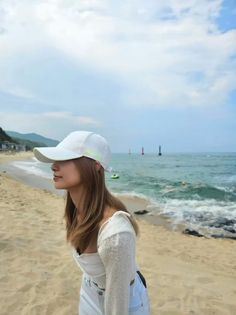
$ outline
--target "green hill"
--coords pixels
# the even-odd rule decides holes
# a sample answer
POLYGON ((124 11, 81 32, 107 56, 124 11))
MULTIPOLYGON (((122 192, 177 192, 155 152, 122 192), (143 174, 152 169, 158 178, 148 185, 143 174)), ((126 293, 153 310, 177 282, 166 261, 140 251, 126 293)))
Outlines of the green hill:
POLYGON ((18 142, 14 140, 0 127, 0 140, 1 142, 5 142, 18 143, 18 142))
POLYGON ((60 142, 58 141, 53 139, 47 138, 35 133, 31 133, 23 134, 18 132, 12 131, 6 131, 8 135, 16 139, 27 140, 31 142, 39 144, 35 146, 55 146, 60 142))
POLYGON ((56 146, 59 142, 55 140, 48 138, 46 138, 40 135, 34 133, 24 134, 12 131, 4 131, 0 126, 0 141, 3 142, 7 142, 14 143, 26 146, 26 150, 31 150, 35 147, 37 147, 56 146))
POLYGON ((31 140, 26 140, 18 138, 11 138, 15 141, 13 142, 17 142, 19 144, 24 145, 26 146, 26 150, 33 150, 34 147, 45 147, 46 145, 47 144, 37 142, 29 141, 31 140))

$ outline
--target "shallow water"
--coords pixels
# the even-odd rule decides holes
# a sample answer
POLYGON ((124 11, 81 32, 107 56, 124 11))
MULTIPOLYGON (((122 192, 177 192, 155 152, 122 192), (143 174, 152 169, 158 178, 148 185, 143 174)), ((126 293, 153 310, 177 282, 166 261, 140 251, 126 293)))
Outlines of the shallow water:
MULTIPOLYGON (((130 196, 136 196, 148 200, 148 210, 155 214, 160 213, 166 216, 172 220, 173 225, 185 223, 189 228, 202 232, 203 234, 232 235, 236 235, 236 153, 204 153, 198 154, 169 154, 160 156, 152 154, 141 155, 135 154, 114 154, 111 163, 114 173, 119 173, 119 179, 111 179, 112 173, 106 173, 106 179, 108 188, 112 191, 119 194, 130 196)), ((14 166, 32 174, 46 178, 50 178, 51 174, 50 165, 41 163, 33 159, 30 161, 19 161, 13 162, 14 166)))

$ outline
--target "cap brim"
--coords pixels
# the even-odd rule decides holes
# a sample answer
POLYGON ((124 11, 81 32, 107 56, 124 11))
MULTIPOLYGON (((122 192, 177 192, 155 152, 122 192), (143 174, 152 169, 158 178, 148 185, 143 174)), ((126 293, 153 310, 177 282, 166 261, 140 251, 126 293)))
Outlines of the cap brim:
POLYGON ((33 152, 36 158, 40 161, 46 163, 52 163, 55 161, 64 161, 79 158, 83 155, 79 155, 71 151, 56 147, 37 147, 33 149, 33 152))

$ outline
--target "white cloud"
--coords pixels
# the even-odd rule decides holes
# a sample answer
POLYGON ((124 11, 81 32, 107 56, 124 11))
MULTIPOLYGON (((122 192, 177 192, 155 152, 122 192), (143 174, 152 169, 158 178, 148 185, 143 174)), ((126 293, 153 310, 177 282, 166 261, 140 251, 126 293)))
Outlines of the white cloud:
POLYGON ((100 122, 94 118, 93 117, 85 116, 77 116, 69 112, 48 112, 41 114, 46 118, 55 119, 55 120, 63 122, 66 120, 67 122, 72 124, 75 125, 79 124, 81 126, 89 126, 89 125, 97 127, 100 125, 100 122))
POLYGON ((12 55, 23 52, 28 53, 35 51, 47 43, 47 38, 42 31, 42 25, 40 21, 38 21, 35 15, 35 6, 36 2, 34 2, 27 0, 18 1, 14 0, 8 0, 0 2, 0 29, 2 29, 1 35, 0 46, 0 57, 7 55, 12 55))
POLYGON ((79 63, 85 64, 89 67, 108 72, 124 81, 127 87, 123 97, 126 103, 157 106, 171 106, 188 105, 192 106, 221 105, 226 102, 230 92, 236 87, 235 61, 231 59, 236 53, 236 30, 221 33, 217 26, 215 18, 219 16, 222 4, 222 0, 191 0, 183 2, 178 0, 156 1, 152 0, 144 1, 139 0, 135 1, 131 0, 119 4, 115 1, 102 0, 72 1, 53 0, 32 2, 24 0, 20 2, 12 1, 5 5, 3 24, 1 28, 8 31, 1 35, 5 40, 2 45, 6 52, 16 53, 20 48, 31 52, 41 46, 50 45, 54 47, 79 63))
POLYGON ((9 94, 15 96, 22 98, 29 99, 33 99, 35 98, 31 91, 25 89, 21 87, 15 86, 7 86, 4 88, 4 92, 9 94))
POLYGON ((17 126, 17 131, 24 133, 34 132, 57 139, 61 139, 71 131, 80 129, 91 130, 99 128, 102 125, 99 121, 92 117, 77 116, 69 112, 56 112, 34 113, 24 113, 14 112, 8 113, 4 112, 0 112, 1 122, 1 127, 5 130, 11 130, 15 131, 15 126, 17 126))

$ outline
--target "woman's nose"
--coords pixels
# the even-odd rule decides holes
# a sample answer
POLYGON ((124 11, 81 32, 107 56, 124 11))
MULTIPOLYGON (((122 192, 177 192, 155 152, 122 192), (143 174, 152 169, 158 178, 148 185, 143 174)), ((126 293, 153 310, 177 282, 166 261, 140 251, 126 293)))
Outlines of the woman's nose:
POLYGON ((55 161, 51 166, 51 170, 54 172, 58 170, 59 168, 57 163, 55 161))

